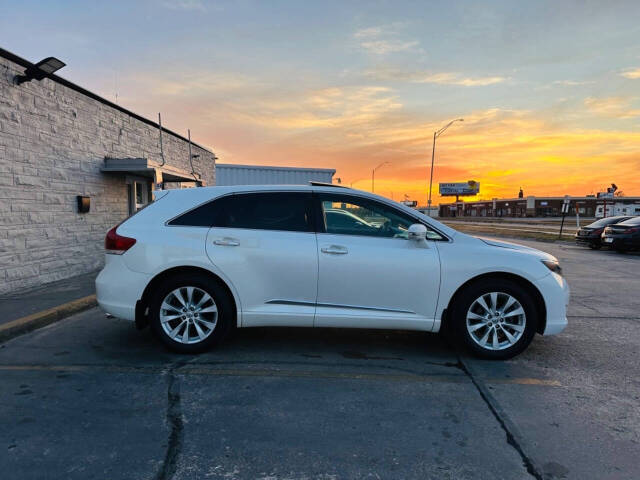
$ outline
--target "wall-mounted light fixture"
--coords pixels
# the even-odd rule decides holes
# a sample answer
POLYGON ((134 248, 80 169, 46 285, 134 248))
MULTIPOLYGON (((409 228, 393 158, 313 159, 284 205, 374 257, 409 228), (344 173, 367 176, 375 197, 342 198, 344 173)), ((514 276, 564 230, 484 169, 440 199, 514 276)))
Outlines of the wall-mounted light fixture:
POLYGON ((78 195, 77 198, 78 209, 78 213, 88 213, 90 210, 90 198, 91 197, 87 196, 78 195))
POLYGON ((39 81, 43 79, 48 75, 52 74, 66 65, 64 62, 54 57, 48 57, 44 59, 26 69, 24 75, 16 75, 16 82, 18 85, 35 79, 39 81))

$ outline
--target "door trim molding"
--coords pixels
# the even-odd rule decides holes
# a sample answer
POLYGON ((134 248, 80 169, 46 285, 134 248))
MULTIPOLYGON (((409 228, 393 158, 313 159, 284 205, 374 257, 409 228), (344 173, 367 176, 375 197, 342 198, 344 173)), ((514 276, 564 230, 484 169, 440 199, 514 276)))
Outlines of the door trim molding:
POLYGON ((333 308, 364 310, 410 314, 416 314, 414 311, 398 309, 392 309, 377 307, 371 307, 352 305, 345 305, 325 303, 306 302, 276 299, 272 299, 264 303, 270 304, 287 305, 309 306, 333 308))

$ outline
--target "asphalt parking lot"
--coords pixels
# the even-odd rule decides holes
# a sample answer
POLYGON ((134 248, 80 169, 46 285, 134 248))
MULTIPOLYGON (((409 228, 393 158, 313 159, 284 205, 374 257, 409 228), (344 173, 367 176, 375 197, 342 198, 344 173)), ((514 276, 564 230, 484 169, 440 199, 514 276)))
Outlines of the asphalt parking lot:
POLYGON ((229 342, 209 353, 194 357, 171 355, 153 339, 148 329, 138 333, 129 322, 107 318, 96 308, 0 345, 0 464, 12 479, 357 479, 524 479, 528 478, 629 479, 640 478, 640 255, 622 255, 606 251, 592 251, 571 245, 520 241, 558 256, 571 286, 570 325, 560 336, 536 338, 527 352, 508 362, 479 361, 457 353, 438 336, 418 333, 317 329, 253 329, 238 332, 229 342))

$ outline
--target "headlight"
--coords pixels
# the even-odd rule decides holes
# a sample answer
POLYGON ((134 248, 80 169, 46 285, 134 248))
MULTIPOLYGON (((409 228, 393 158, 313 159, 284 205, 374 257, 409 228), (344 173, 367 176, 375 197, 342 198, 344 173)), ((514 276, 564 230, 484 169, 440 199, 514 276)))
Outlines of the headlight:
POLYGON ((555 273, 559 275, 562 275, 562 269, 559 264, 557 260, 542 260, 542 263, 550 270, 555 273))

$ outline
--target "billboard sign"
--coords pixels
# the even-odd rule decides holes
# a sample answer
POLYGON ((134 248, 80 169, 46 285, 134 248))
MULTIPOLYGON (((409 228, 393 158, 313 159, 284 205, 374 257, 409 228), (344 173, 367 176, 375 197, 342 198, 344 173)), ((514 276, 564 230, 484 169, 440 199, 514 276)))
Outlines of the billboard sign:
POLYGON ((467 182, 451 183, 439 183, 439 192, 441 196, 473 196, 479 194, 480 183, 475 181, 471 180, 467 182))

